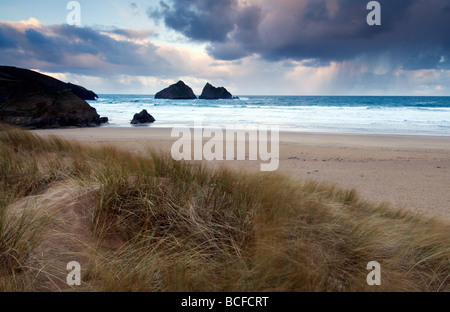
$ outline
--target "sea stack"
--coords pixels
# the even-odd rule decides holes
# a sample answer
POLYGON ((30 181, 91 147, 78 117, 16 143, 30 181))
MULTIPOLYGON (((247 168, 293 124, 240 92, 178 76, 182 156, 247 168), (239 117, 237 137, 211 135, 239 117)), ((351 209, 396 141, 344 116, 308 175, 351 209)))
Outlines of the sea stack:
POLYGON ((163 99, 182 100, 197 99, 192 89, 188 86, 182 81, 179 81, 179 82, 159 92, 155 95, 155 99, 163 99))
POLYGON ((200 99, 208 100, 227 99, 233 99, 233 95, 229 92, 223 87, 216 88, 209 83, 207 83, 203 90, 202 95, 201 93, 200 99))
POLYGON ((51 77, 29 70, 5 66, 0 66, 0 122, 32 129, 58 128, 65 127, 88 127, 99 126, 102 122, 95 108, 91 107, 85 100, 90 100, 97 99, 97 95, 93 92, 86 89, 80 86, 62 82, 51 77))

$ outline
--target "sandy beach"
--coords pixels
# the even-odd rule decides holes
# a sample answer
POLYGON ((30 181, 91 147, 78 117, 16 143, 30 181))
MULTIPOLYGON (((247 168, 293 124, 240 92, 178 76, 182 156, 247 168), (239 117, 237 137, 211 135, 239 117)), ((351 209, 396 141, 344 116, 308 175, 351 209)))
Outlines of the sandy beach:
MULTIPOLYGON (((310 180, 335 184, 342 188, 354 188, 364 198, 376 203, 386 202, 394 207, 410 209, 433 216, 450 219, 450 137, 360 135, 284 132, 280 134, 280 162, 278 172, 289 174, 295 179, 310 180)), ((179 138, 171 138, 171 129, 150 127, 122 128, 102 127, 100 128, 64 129, 54 130, 37 130, 32 132, 44 137, 54 136, 90 144, 110 144, 135 153, 146 153, 149 148, 169 153, 173 143, 179 138)), ((209 166, 225 166, 238 170, 259 170, 261 161, 220 161, 210 162, 209 166)))

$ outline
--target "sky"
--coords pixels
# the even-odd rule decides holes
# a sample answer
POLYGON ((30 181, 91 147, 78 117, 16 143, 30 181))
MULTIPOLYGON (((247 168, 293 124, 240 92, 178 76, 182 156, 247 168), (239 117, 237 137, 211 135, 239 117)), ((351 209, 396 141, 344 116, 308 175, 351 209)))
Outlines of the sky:
POLYGON ((381 25, 368 25, 367 16, 374 10, 368 6, 369 0, 117 0, 79 0, 79 25, 72 25, 67 16, 75 12, 67 0, 26 1, 22 0, 1 0, 0 5, 0 64, 32 69, 65 81, 79 84, 100 94, 153 94, 181 79, 199 95, 206 82, 225 87, 234 95, 413 95, 450 96, 450 2, 446 0, 379 0, 381 25))

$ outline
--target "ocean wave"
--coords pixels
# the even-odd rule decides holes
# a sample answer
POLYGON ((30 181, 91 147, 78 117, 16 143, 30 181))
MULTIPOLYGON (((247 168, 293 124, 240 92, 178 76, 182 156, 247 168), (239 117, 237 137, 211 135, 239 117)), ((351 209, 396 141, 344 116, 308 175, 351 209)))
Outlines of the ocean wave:
POLYGON ((98 101, 89 101, 101 116, 109 117, 116 126, 130 127, 129 123, 133 115, 146 108, 157 120, 154 127, 165 126, 170 127, 175 124, 187 125, 196 119, 202 119, 213 125, 235 125, 239 124, 258 125, 276 125, 286 129, 315 129, 315 131, 337 132, 354 131, 381 133, 389 132, 396 133, 437 133, 450 135, 450 111, 449 98, 444 98, 425 100, 407 97, 377 97, 373 98, 357 97, 291 97, 249 96, 241 97, 239 101, 231 100, 208 101, 202 100, 156 100, 149 96, 119 95, 101 96, 98 101), (428 107, 425 103, 432 103, 428 107))

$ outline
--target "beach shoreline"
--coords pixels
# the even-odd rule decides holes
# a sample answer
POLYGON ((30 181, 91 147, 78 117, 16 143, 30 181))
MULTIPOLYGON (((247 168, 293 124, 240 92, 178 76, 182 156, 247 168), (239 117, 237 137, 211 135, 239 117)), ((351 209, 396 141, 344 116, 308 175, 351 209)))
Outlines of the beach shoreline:
MULTIPOLYGON (((313 133, 282 131, 280 135, 280 163, 277 172, 289 175, 295 179, 334 184, 341 188, 354 189, 365 199, 377 203, 387 203, 396 208, 410 209, 427 215, 450 220, 450 137, 440 136, 406 135, 352 134, 322 133, 313 133)), ((169 153, 173 144, 179 138, 171 136, 171 128, 146 127, 100 127, 98 128, 87 128, 44 130, 36 130, 32 132, 43 137, 56 136, 71 141, 76 141, 94 145, 104 144, 111 145, 139 154, 147 154, 149 149, 169 153)), ((238 160, 234 161, 217 161, 207 162, 210 167, 225 167, 236 170, 260 171, 261 161, 238 160)))

